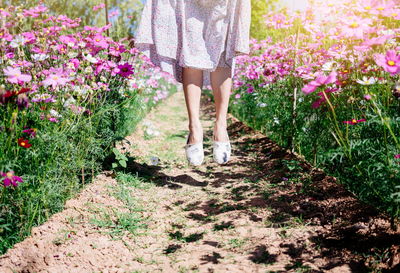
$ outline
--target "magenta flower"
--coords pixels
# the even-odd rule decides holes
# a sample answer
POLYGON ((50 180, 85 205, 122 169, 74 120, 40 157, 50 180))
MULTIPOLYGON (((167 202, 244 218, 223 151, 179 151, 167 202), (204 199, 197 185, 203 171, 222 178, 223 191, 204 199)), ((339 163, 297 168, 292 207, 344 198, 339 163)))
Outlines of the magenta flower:
POLYGON ((23 11, 23 15, 26 17, 30 17, 35 18, 39 16, 41 14, 47 11, 47 7, 43 6, 39 6, 26 10, 23 11))
POLYGON ((396 50, 388 50, 386 54, 387 55, 380 54, 376 54, 375 57, 375 62, 380 66, 387 72, 393 75, 398 74, 400 73, 400 56, 396 54, 396 50))
MULTIPOLYGON (((319 95, 317 96, 321 97, 310 106, 315 109, 320 107, 326 100, 326 98, 323 93, 324 92, 321 92, 317 94, 319 95)), ((327 97, 330 97, 330 93, 336 92, 340 90, 337 88, 329 88, 325 90, 325 92, 327 97)))
POLYGON ((302 91, 306 94, 309 94, 315 91, 318 87, 336 82, 337 80, 337 73, 336 71, 332 71, 328 76, 324 75, 323 74, 318 76, 314 81, 312 81, 303 87, 302 91))
POLYGON ((29 137, 33 138, 37 135, 36 134, 37 129, 35 128, 28 128, 30 129, 26 129, 21 132, 28 134, 26 135, 29 135, 29 137))
POLYGON ((349 121, 343 121, 343 123, 350 124, 354 125, 355 124, 362 122, 365 122, 366 120, 367 119, 363 119, 355 120, 357 119, 353 119, 349 121))
POLYGON ((12 185, 12 186, 17 187, 18 185, 18 183, 22 183, 23 181, 21 177, 14 175, 14 172, 12 171, 6 172, 8 173, 1 172, 1 176, 5 177, 3 180, 3 185, 4 187, 8 187, 12 185))
POLYGON ((19 68, 14 68, 10 66, 7 66, 9 67, 3 69, 4 72, 7 77, 8 75, 7 81, 11 82, 9 83, 20 84, 24 82, 30 82, 32 79, 31 75, 27 74, 22 74, 22 73, 19 68))
POLYGON ((394 156, 395 159, 400 159, 400 154, 397 154, 395 155, 394 156))
POLYGON ((58 86, 64 86, 67 82, 71 81, 69 79, 64 77, 64 75, 60 74, 51 74, 43 81, 42 82, 44 86, 50 86, 50 85, 54 88, 56 88, 58 86))
POLYGON ((114 45, 116 46, 111 46, 109 50, 111 56, 112 55, 117 57, 119 56, 126 51, 125 47, 122 45, 114 45))
POLYGON ((134 74, 133 70, 133 66, 128 63, 124 63, 126 64, 118 65, 119 72, 116 73, 123 77, 128 77, 133 74, 134 74))

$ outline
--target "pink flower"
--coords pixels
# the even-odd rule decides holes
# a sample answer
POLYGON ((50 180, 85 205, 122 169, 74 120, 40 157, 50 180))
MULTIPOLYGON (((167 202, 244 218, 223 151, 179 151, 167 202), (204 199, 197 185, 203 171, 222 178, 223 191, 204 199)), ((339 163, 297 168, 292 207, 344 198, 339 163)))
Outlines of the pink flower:
POLYGON ((390 17, 396 20, 400 20, 400 9, 396 8, 392 8, 394 9, 387 9, 383 11, 383 15, 387 17, 390 17))
POLYGON ((384 35, 382 36, 373 38, 366 40, 361 44, 364 46, 370 46, 368 47, 375 45, 381 45, 385 44, 387 40, 392 38, 395 36, 393 35, 384 35))
POLYGON ((292 26, 293 26, 293 19, 288 20, 286 16, 287 15, 280 13, 282 14, 275 14, 273 15, 269 14, 270 18, 267 19, 266 22, 267 25, 276 28, 274 29, 288 28, 292 26))
POLYGON ((22 183, 23 181, 21 177, 14 175, 14 172, 12 171, 6 172, 8 173, 1 172, 1 176, 5 177, 3 180, 3 185, 4 187, 8 187, 12 185, 12 186, 17 187, 18 185, 18 183, 22 183))
POLYGON ((43 6, 38 6, 33 8, 32 8, 28 10, 24 10, 23 13, 24 16, 26 17, 30 17, 34 18, 38 17, 41 13, 43 13, 47 11, 47 7, 43 6))
POLYGON ((400 154, 397 154, 395 155, 394 156, 395 159, 400 159, 400 154))
POLYGON ((67 78, 66 78, 61 74, 49 74, 46 79, 43 81, 42 82, 44 86, 50 86, 50 85, 54 88, 56 88, 58 86, 64 86, 67 82, 71 81, 67 78))
POLYGON ((253 86, 249 86, 247 89, 247 93, 253 93, 254 91, 254 87, 253 86))
POLYGON ((302 91, 306 94, 309 94, 315 91, 318 87, 336 82, 337 78, 337 73, 336 71, 332 71, 328 76, 323 75, 323 74, 318 76, 316 79, 317 80, 312 81, 303 87, 302 91))
POLYGON ((387 55, 380 54, 376 54, 375 57, 375 62, 380 66, 387 72, 388 72, 393 75, 398 74, 400 73, 400 56, 397 55, 395 50, 388 50, 386 54, 387 55))
POLYGON ((118 65, 119 72, 116 74, 118 74, 123 77, 128 77, 133 74, 134 74, 133 70, 133 66, 128 63, 124 63, 126 64, 118 65))
POLYGON ((362 39, 364 38, 365 33, 371 32, 372 30, 370 26, 372 24, 372 20, 367 18, 362 18, 352 16, 354 17, 347 18, 349 19, 343 21, 344 25, 342 29, 342 34, 347 37, 349 38, 353 38, 362 39))
POLYGON ((116 11, 112 11, 109 15, 109 18, 116 17, 114 16, 119 16, 119 10, 114 10, 116 11))
POLYGON ((125 45, 114 45, 116 46, 111 46, 109 49, 110 55, 116 56, 117 57, 121 55, 122 52, 123 54, 126 50, 124 46, 125 45))
POLYGON ((367 119, 363 119, 355 120, 357 119, 353 119, 349 121, 343 121, 343 123, 350 124, 354 125, 355 124, 362 122, 365 122, 366 120, 367 119))
POLYGON ((105 38, 100 34, 98 34, 94 37, 93 37, 92 41, 94 46, 96 46, 104 49, 108 48, 109 45, 105 38))
POLYGON ((31 75, 27 74, 22 74, 19 68, 14 68, 10 66, 7 66, 9 67, 3 69, 4 72, 7 77, 8 75, 7 81, 11 82, 9 83, 20 84, 24 82, 30 82, 32 78, 31 75))
POLYGON ((146 82, 146 84, 153 88, 157 88, 159 86, 159 82, 155 79, 148 79, 146 82))
POLYGON ((97 11, 97 10, 105 8, 105 4, 103 3, 98 5, 97 5, 93 7, 93 11, 97 11))
POLYGON ((371 100, 372 96, 371 98, 371 95, 367 94, 365 96, 364 94, 364 99, 367 100, 371 100))

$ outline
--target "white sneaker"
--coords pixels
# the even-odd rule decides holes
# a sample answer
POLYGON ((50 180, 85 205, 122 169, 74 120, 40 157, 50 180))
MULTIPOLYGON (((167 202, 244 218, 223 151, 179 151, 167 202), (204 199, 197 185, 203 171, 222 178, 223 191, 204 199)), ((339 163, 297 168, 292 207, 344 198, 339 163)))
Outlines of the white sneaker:
POLYGON ((198 166, 202 164, 204 159, 204 152, 203 145, 203 141, 193 144, 188 144, 190 135, 190 133, 189 133, 186 139, 185 151, 188 162, 191 165, 198 166))
POLYGON ((231 146, 230 141, 226 142, 213 141, 213 158, 216 163, 221 164, 225 164, 230 160, 231 152, 231 146))

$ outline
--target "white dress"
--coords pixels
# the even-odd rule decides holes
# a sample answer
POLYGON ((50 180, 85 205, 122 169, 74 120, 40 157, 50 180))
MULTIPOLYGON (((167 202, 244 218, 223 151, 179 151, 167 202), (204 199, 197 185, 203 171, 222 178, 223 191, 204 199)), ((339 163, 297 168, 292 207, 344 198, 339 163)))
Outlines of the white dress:
POLYGON ((182 83, 182 67, 198 68, 204 71, 203 86, 211 85, 209 72, 213 71, 219 66, 231 68, 231 76, 234 77, 235 59, 237 55, 249 53, 249 37, 251 17, 251 9, 250 0, 147 0, 142 13, 135 37, 135 46, 150 58, 152 62, 163 70, 172 74, 177 81, 182 83))

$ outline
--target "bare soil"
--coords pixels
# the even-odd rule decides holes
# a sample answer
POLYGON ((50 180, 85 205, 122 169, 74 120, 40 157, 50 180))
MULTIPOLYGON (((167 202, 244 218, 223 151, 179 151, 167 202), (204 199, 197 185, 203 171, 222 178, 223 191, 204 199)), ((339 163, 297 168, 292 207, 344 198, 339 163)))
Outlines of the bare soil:
POLYGON ((214 114, 213 105, 205 95, 202 100, 202 120, 205 131, 206 162, 201 167, 189 167, 184 159, 184 147, 187 130, 186 110, 182 93, 178 92, 150 113, 133 134, 120 143, 119 149, 129 156, 128 167, 117 172, 106 170, 102 173, 78 195, 66 203, 65 210, 50 217, 46 223, 33 229, 30 237, 16 245, 0 258, 0 272, 200 272, 400 272, 400 233, 390 229, 390 222, 388 217, 356 199, 353 195, 336 182, 335 178, 328 176, 291 152, 281 148, 265 136, 253 130, 233 117, 229 117, 229 133, 232 145, 232 160, 226 165, 220 166, 212 161, 211 143, 214 114))

